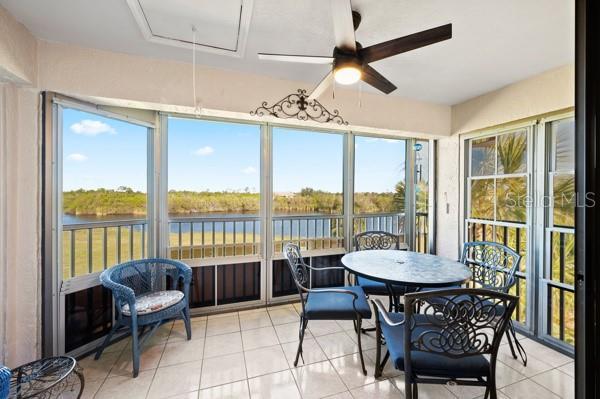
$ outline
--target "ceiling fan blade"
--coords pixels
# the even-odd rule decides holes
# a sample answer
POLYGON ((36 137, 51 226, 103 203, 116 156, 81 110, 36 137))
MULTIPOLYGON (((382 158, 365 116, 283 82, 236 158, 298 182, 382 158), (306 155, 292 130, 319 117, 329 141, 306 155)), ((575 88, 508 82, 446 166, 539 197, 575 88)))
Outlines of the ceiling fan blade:
POLYGON ((331 85, 333 81, 333 71, 330 71, 319 83, 313 90, 309 96, 308 99, 309 101, 314 100, 321 96, 331 85))
POLYGON ((362 69, 362 74, 361 79, 365 82, 386 94, 393 92, 397 87, 382 75, 369 65, 364 65, 362 69))
POLYGON ((331 0, 331 5, 334 29, 335 43, 336 47, 342 50, 356 52, 356 43, 352 13, 350 0, 331 0))
POLYGON ((330 64, 334 61, 333 57, 323 56, 294 55, 274 54, 262 53, 258 53, 258 58, 262 60, 274 61, 289 62, 303 63, 316 64, 330 64))
POLYGON ((445 25, 419 32, 406 36, 377 44, 364 48, 360 51, 360 55, 364 62, 370 63, 376 61, 432 44, 452 38, 452 24, 445 25))

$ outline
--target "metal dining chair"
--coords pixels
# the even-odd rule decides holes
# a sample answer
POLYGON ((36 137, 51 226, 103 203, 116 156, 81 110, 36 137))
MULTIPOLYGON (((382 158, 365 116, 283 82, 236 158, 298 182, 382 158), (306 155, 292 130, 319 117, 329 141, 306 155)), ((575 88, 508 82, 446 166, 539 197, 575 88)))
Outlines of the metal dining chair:
MULTIPOLYGON (((367 231, 355 235, 354 240, 355 251, 378 250, 408 250, 408 246, 400 241, 400 236, 384 231, 367 231)), ((396 309, 396 311, 401 311, 401 306, 399 297, 413 290, 408 287, 401 285, 393 285, 391 293, 385 283, 359 276, 355 276, 355 281, 356 285, 360 286, 364 291, 368 295, 388 296, 389 300, 389 310, 396 309)))
MULTIPOLYGON (((508 293, 516 283, 515 275, 521 260, 521 256, 509 247, 499 243, 482 241, 466 242, 463 246, 460 262, 470 267, 472 271, 472 277, 466 286, 473 288, 482 288, 496 291, 504 293, 508 293)), ((520 358, 524 365, 527 366, 527 355, 524 349, 516 337, 513 321, 510 320, 506 333, 507 340, 514 360, 520 358)), ((431 291, 436 289, 425 288, 421 291, 431 291)))
POLYGON ((509 325, 511 316, 517 304, 518 297, 493 290, 460 288, 410 293, 405 295, 405 313, 388 313, 382 303, 377 299, 373 300, 376 310, 377 345, 375 378, 379 378, 386 362, 390 359, 395 367, 405 373, 405 398, 418 399, 418 384, 449 384, 486 387, 485 398, 496 399, 496 359, 501 340, 509 325), (381 360, 382 339, 386 340, 387 351, 382 362, 381 360), (412 313, 418 304, 421 308, 421 313, 412 313))
POLYGON ((306 264, 301 254, 299 246, 293 243, 288 243, 282 248, 300 297, 302 309, 300 317, 299 342, 294 364, 295 367, 303 352, 302 347, 304 335, 309 320, 353 320, 357 337, 358 346, 363 374, 367 374, 363 358, 361 338, 361 326, 363 318, 370 319, 372 315, 371 309, 362 288, 358 286, 346 286, 342 287, 317 289, 308 288, 311 272, 319 272, 333 270, 344 270, 344 267, 332 267, 314 268, 306 264))
MULTIPOLYGON (((473 288, 484 288, 508 294, 517 282, 515 275, 519 267, 522 257, 517 252, 505 245, 493 242, 478 241, 470 242, 464 244, 461 258, 461 262, 471 268, 473 276, 468 285, 473 288)), ((525 367, 527 364, 527 354, 517 338, 512 318, 507 329, 506 335, 513 358, 517 359, 517 352, 525 367)))

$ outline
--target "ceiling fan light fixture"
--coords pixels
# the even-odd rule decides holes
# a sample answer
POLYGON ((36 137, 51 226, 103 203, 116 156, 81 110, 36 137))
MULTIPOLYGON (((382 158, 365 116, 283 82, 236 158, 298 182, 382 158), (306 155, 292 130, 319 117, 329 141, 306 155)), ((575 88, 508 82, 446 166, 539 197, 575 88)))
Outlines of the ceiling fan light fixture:
POLYGON ((335 69, 334 74, 335 81, 340 84, 344 85, 348 85, 353 84, 360 80, 362 76, 362 70, 356 66, 352 65, 346 65, 335 69))

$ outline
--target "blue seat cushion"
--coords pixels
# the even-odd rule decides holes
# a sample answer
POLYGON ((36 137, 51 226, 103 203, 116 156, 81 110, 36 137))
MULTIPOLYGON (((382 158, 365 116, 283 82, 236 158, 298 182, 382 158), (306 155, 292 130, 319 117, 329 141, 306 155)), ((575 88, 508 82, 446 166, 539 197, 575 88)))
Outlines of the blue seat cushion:
MULTIPOLYGON (((454 358, 429 352, 417 351, 412 351, 411 356, 411 363, 413 372, 420 375, 437 377, 454 378, 473 378, 489 376, 489 361, 482 355, 471 355, 458 358, 454 358)), ((391 359, 397 369, 404 371, 404 345, 405 325, 389 326, 383 319, 380 324, 391 359)), ((417 327, 412 332, 415 341, 425 330, 431 330, 431 326, 421 328, 417 327)), ((395 322, 401 322, 404 318, 403 313, 388 313, 388 316, 395 322)), ((416 315, 417 320, 423 315, 416 315)))
POLYGON ((344 287, 332 287, 332 289, 342 289, 354 292, 358 297, 355 301, 353 296, 347 293, 329 292, 312 292, 308 295, 306 303, 304 316, 309 320, 352 320, 356 319, 356 310, 362 318, 371 318, 372 313, 364 292, 362 288, 358 286, 346 286, 344 287))
MULTIPOLYGON (((361 287, 367 295, 389 295, 389 292, 385 283, 380 282, 363 277, 356 276, 357 285, 361 287)), ((411 291, 405 286, 397 285, 393 285, 393 290, 395 294, 400 296, 411 291)))

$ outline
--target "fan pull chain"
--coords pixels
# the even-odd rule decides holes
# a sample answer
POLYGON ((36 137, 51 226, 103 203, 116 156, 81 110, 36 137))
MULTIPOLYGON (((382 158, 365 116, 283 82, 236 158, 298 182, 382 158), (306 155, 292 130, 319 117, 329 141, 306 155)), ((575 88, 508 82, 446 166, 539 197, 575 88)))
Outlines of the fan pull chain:
POLYGON ((359 81, 358 86, 359 84, 359 97, 358 101, 359 105, 359 108, 362 108, 362 81, 359 81))
POLYGON ((198 116, 200 113, 200 108, 199 103, 197 99, 196 88, 196 35, 197 31, 196 27, 192 24, 192 61, 193 65, 192 74, 193 98, 194 111, 198 116))
POLYGON ((336 87, 336 83, 335 79, 333 79, 332 92, 332 99, 335 100, 335 93, 336 87))

